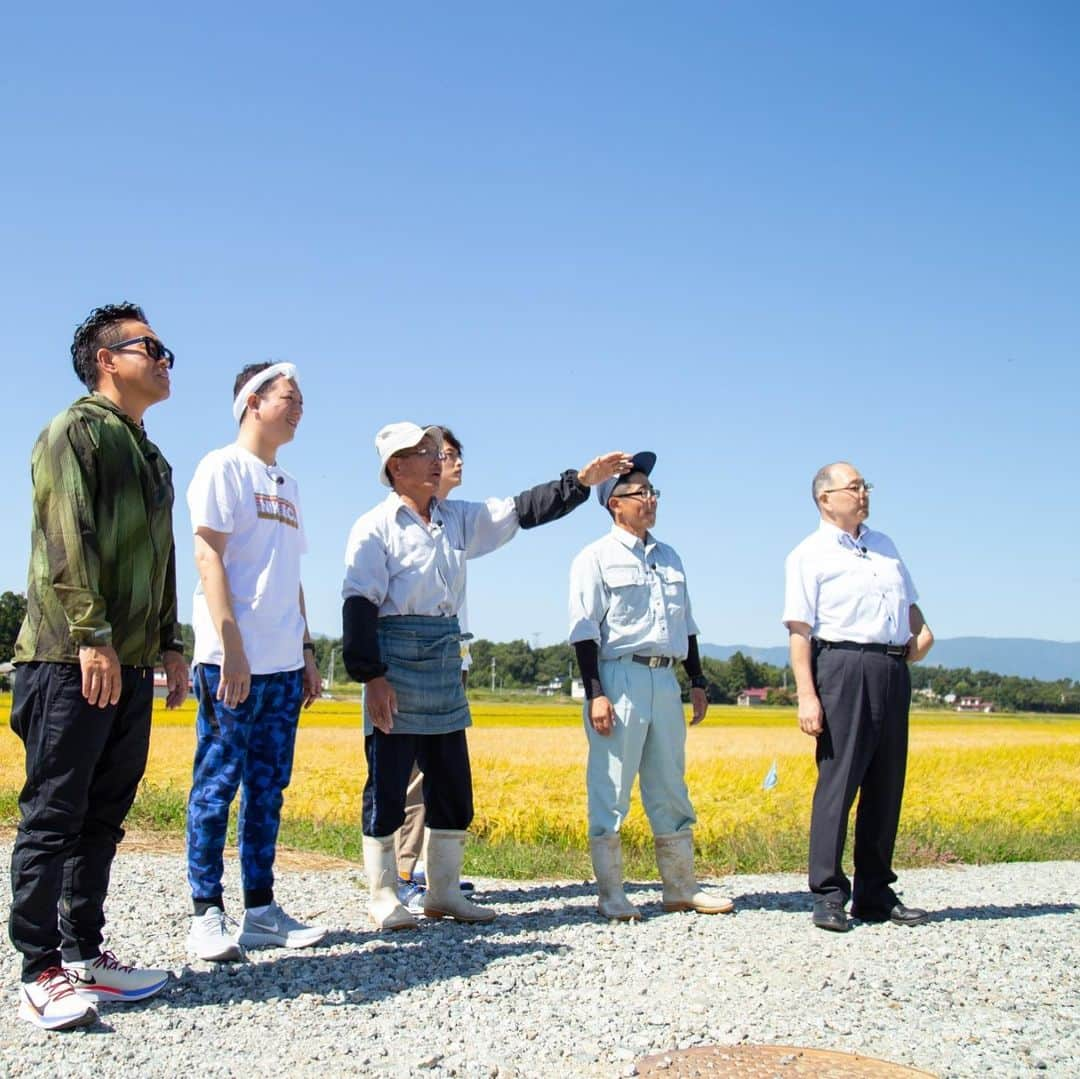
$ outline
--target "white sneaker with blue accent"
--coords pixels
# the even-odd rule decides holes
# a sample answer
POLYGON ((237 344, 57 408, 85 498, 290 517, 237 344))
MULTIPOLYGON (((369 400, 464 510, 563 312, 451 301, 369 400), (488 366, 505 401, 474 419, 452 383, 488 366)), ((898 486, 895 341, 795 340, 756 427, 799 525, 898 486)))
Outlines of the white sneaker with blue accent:
POLYGON ((73 990, 67 973, 60 967, 52 967, 42 973, 36 980, 22 983, 20 992, 19 1017, 42 1029, 49 1030, 66 1030, 94 1023, 99 1018, 93 1005, 80 997, 73 990))
POLYGON ((155 994, 165 987, 171 977, 168 971, 159 969, 140 969, 120 963, 111 951, 105 951, 96 958, 64 962, 64 969, 73 990, 81 997, 89 1000, 130 1002, 142 1000, 155 994))
POLYGON ((305 925, 284 912, 278 903, 274 902, 266 906, 245 910, 238 942, 243 946, 272 945, 288 948, 302 948, 314 946, 323 940, 329 930, 325 927, 305 925))
POLYGON ((414 879, 407 879, 401 878, 399 882, 397 892, 399 901, 410 913, 423 917, 423 902, 426 888, 414 879))

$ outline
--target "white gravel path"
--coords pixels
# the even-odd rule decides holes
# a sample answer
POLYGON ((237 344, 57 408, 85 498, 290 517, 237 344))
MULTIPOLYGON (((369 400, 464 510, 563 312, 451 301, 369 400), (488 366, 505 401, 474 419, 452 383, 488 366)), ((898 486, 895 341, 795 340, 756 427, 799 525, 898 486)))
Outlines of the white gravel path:
MULTIPOLYGON (((905 902, 934 910, 933 921, 923 927, 860 926, 844 936, 813 929, 802 875, 741 876, 722 883, 739 905, 735 916, 663 915, 656 886, 645 884, 628 889, 646 915, 639 925, 608 925, 595 917, 593 887, 575 883, 477 882, 501 916, 489 928, 426 922, 418 932, 384 936, 371 931, 365 916, 366 891, 359 868, 281 873, 277 896, 291 913, 335 927, 324 946, 306 952, 254 951, 245 964, 188 963, 184 953, 188 910, 181 857, 122 851, 114 867, 108 941, 122 960, 171 968, 177 979, 159 996, 136 1006, 103 1005, 99 1024, 63 1035, 40 1032, 16 1018, 18 958, 8 949, 1 971, 9 988, 0 1015, 0 1076, 250 1076, 256 1074, 302 1076, 623 1076, 642 1055, 703 1044, 774 1043, 865 1053, 947 1076, 1080 1076, 1080 863, 1017 864, 904 871, 901 882, 905 902)), ((233 897, 239 892, 233 858, 227 887, 233 897)))

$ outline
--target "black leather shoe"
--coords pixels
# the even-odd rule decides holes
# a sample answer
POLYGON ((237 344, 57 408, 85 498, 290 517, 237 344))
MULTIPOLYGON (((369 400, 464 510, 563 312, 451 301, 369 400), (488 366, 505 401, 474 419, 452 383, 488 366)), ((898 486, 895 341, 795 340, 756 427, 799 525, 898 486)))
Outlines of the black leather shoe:
POLYGON ((821 929, 837 932, 846 932, 849 928, 848 918, 842 903, 817 900, 814 904, 812 919, 813 925, 821 929))
POLYGON ((917 908, 909 908, 898 902, 890 908, 868 908, 852 907, 851 917, 864 922, 881 923, 888 921, 898 925, 911 926, 923 924, 929 920, 929 915, 927 911, 917 908))

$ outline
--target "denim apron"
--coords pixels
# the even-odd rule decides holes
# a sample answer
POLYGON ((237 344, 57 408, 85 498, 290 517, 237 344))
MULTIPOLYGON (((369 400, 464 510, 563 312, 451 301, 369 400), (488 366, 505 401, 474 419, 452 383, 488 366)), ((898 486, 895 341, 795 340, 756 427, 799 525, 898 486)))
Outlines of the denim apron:
MULTIPOLYGON (((393 734, 413 734, 432 735, 461 730, 471 725, 471 717, 461 677, 461 642, 463 638, 457 617, 410 616, 380 617, 377 623, 377 635, 381 659, 388 667, 386 676, 396 695, 398 709, 393 718, 393 734)), ((367 736, 374 730, 364 701, 364 731, 367 736)))

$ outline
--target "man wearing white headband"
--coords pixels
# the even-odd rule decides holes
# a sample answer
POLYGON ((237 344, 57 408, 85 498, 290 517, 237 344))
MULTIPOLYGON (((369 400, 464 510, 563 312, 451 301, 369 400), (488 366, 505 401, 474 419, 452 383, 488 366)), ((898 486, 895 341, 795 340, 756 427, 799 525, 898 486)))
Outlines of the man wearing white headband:
POLYGON ((322 691, 306 621, 299 561, 306 548, 297 482, 276 463, 279 449, 293 439, 303 413, 303 399, 292 363, 264 364, 246 366, 235 379, 233 414, 240 426, 237 442, 208 454, 200 463, 187 493, 200 581, 193 601, 195 688, 199 703, 193 782, 187 813, 188 876, 195 908, 187 948, 200 959, 215 961, 242 959, 242 947, 265 944, 296 948, 317 944, 327 930, 304 925, 284 912, 273 898, 273 866, 284 790, 290 781, 298 716, 322 691), (226 916, 222 885, 223 857, 230 804, 243 786, 238 831, 245 912, 238 936, 226 916))

